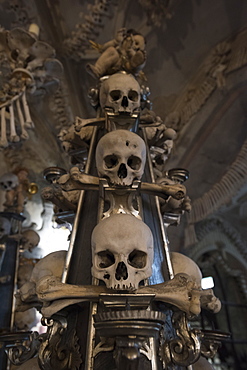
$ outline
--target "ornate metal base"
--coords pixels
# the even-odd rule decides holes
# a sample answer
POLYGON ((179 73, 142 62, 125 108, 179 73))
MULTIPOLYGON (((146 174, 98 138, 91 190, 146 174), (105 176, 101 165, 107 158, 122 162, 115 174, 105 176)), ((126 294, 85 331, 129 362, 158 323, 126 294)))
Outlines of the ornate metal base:
POLYGON ((127 310, 123 311, 117 311, 98 313, 94 317, 96 333, 101 337, 101 341, 95 349, 95 355, 104 350, 102 344, 112 339, 112 345, 108 350, 114 350, 113 355, 118 369, 137 369, 141 353, 151 360, 150 351, 150 343, 153 343, 152 338, 158 339, 160 331, 165 322, 166 316, 162 312, 143 310, 127 310))

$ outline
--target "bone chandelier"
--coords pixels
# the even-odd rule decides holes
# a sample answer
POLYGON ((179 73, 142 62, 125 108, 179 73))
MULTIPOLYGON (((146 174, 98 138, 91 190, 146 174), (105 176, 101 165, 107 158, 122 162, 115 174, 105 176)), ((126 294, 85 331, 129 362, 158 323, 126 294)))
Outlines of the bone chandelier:
POLYGON ((21 28, 15 28, 8 32, 0 27, 0 72, 1 76, 0 85, 0 101, 1 123, 0 131, 1 135, 0 140, 0 150, 21 141, 29 139, 29 135, 27 129, 32 129, 34 126, 30 113, 26 95, 29 94, 36 94, 49 89, 50 86, 58 83, 58 79, 62 74, 63 68, 61 64, 55 57, 55 50, 48 44, 38 40, 39 32, 39 27, 35 24, 31 24, 28 31, 21 28))
POLYGON ((43 324, 47 326, 47 332, 41 335, 29 334, 29 346, 22 344, 18 350, 9 350, 9 356, 13 363, 22 365, 18 368, 49 369, 153 369, 193 369, 194 363, 201 369, 208 369, 212 367, 204 358, 214 356, 220 341, 220 334, 190 328, 189 320, 199 314, 202 307, 215 313, 219 311, 221 305, 211 289, 201 290, 201 272, 193 261, 179 253, 169 253, 166 229, 171 224, 177 225, 183 213, 190 210, 190 202, 183 184, 189 173, 183 169, 164 170, 166 160, 170 154, 176 133, 164 125, 151 109, 151 104, 148 98, 149 89, 139 84, 146 58, 144 38, 133 30, 120 32, 117 39, 105 48, 101 48, 102 54, 94 65, 87 65, 88 72, 97 79, 97 87, 90 91, 90 100, 98 113, 95 119, 77 119, 70 129, 59 136, 69 154, 75 158, 85 142, 90 142, 86 164, 79 162, 68 173, 61 168, 47 168, 44 173, 51 185, 43 190, 43 197, 52 201, 56 206, 56 215, 59 220, 75 215, 69 250, 49 254, 35 265, 30 281, 22 286, 17 295, 20 311, 35 306, 43 315, 43 324))

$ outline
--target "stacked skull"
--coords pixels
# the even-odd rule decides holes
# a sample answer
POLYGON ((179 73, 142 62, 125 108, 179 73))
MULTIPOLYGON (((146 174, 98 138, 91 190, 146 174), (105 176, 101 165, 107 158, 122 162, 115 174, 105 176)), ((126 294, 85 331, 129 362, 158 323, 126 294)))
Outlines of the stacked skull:
POLYGON ((94 229, 92 235, 92 253, 93 260, 92 275, 96 278, 104 281, 107 287, 115 289, 136 290, 141 281, 150 277, 152 273, 153 251, 153 237, 151 231, 147 225, 132 215, 122 214, 116 214, 100 221, 94 229))
MULTIPOLYGON (((136 290, 142 280, 149 278, 152 273, 153 251, 153 238, 151 230, 144 222, 129 214, 114 214, 98 223, 94 229, 92 235, 92 257, 93 261, 92 272, 93 277, 103 281, 108 288, 123 290, 136 290)), ((146 146, 144 140, 137 134, 125 129, 118 129, 107 133, 99 140, 96 150, 96 165, 99 177, 106 178, 111 186, 118 188, 132 187, 134 180, 141 180, 144 171, 146 160, 146 146)), ((100 91, 100 104, 102 109, 110 111, 113 115, 125 117, 129 117, 140 110, 140 87, 133 75, 122 73, 116 73, 103 81, 100 91)))
POLYGON ((110 183, 114 185, 122 185, 131 186, 134 180, 140 180, 143 174, 146 160, 146 147, 142 138, 136 134, 125 130, 119 130, 115 131, 112 131, 103 136, 98 143, 96 150, 96 164, 99 176, 109 179, 110 183))

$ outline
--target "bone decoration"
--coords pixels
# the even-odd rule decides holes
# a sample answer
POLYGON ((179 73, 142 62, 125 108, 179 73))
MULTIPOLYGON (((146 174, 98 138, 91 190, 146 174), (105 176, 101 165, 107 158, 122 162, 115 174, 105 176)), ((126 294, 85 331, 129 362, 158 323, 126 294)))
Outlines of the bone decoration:
POLYGON ((67 192, 62 191, 61 188, 53 188, 49 186, 42 189, 41 194, 42 198, 46 201, 50 201, 55 205, 54 210, 55 213, 58 213, 62 211, 76 211, 78 202, 79 201, 80 191, 78 190, 67 192))
POLYGON ((18 191, 17 191, 19 184, 19 180, 16 174, 12 173, 4 173, 0 178, 0 186, 1 190, 5 192, 5 201, 3 205, 5 211, 11 210, 15 205, 16 198, 18 197, 18 191))
MULTIPOLYGON (((43 277, 33 282, 33 288, 28 288, 28 284, 24 284, 17 293, 18 311, 24 311, 35 305, 40 308, 43 315, 48 318, 67 306, 80 303, 85 301, 98 302, 100 295, 104 294, 111 295, 113 290, 103 286, 80 285, 76 285, 61 283, 61 278, 51 275, 50 272, 46 275, 42 273, 43 277)), ((134 297, 142 302, 145 295, 158 301, 170 304, 185 312, 189 317, 200 314, 201 309, 201 297, 203 296, 208 298, 212 305, 210 310, 216 314, 220 309, 219 300, 215 297, 211 289, 207 292, 196 288, 195 284, 187 274, 177 274, 173 279, 163 283, 147 286, 142 286, 136 290, 124 290, 126 297, 134 297)), ((123 294, 122 290, 115 290, 115 294, 123 294)), ((64 256, 60 255, 62 257, 64 263, 64 256)))
POLYGON ((23 251, 28 250, 31 254, 33 250, 33 249, 37 247, 40 241, 40 237, 38 233, 35 231, 30 229, 24 231, 20 234, 18 234, 11 236, 11 239, 15 239, 15 240, 19 241, 20 245, 20 252, 25 252, 23 251))
POLYGON ((17 175, 16 175, 13 173, 4 173, 0 178, 0 186, 1 190, 6 191, 10 191, 14 189, 19 185, 19 181, 17 175))
POLYGON ((122 73, 118 73, 111 76, 102 82, 100 89, 100 105, 103 110, 107 109, 111 110, 114 114, 127 114, 129 115, 135 112, 140 110, 140 105, 141 89, 139 84, 133 75, 129 74, 122 73))
POLYGON ((136 290, 142 280, 146 279, 151 276, 152 272, 153 254, 153 237, 151 231, 147 225, 132 215, 120 214, 113 215, 99 222, 93 230, 91 241, 92 247, 92 259, 93 263, 92 270, 92 276, 105 282, 106 286, 113 289, 136 290))
MULTIPOLYGON (((191 212, 191 202, 190 198, 186 195, 183 199, 178 200, 171 197, 166 200, 160 198, 161 212, 163 214, 164 222, 167 217, 165 217, 171 215, 176 215, 180 218, 181 215, 185 212, 191 212)), ((188 170, 180 169, 172 169, 165 172, 161 177, 156 180, 157 184, 168 185, 174 185, 180 183, 180 184, 187 180, 189 176, 188 170)))
POLYGON ((24 312, 15 312, 14 321, 14 325, 17 330, 27 331, 32 329, 37 323, 36 309, 34 308, 30 308, 30 309, 24 312))
POLYGON ((142 138, 136 134, 125 130, 118 130, 107 133, 99 141, 96 150, 96 166, 100 177, 108 178, 111 184, 116 185, 131 185, 134 180, 140 180, 143 174, 146 160, 146 147, 142 138))
MULTIPOLYGON (((72 167, 69 174, 62 175, 56 182, 64 191, 83 190, 99 190, 99 177, 89 175, 82 173, 78 167, 72 167)), ((166 185, 162 185, 151 183, 141 182, 140 189, 141 192, 151 195, 157 195, 162 198, 166 199, 170 196, 178 200, 184 198, 186 194, 186 187, 180 184, 166 185)), ((114 185, 116 188, 116 190, 127 190, 129 186, 118 185, 114 185)))
POLYGON ((61 63, 55 59, 55 50, 48 44, 38 40, 39 32, 39 27, 32 23, 28 31, 18 27, 8 31, 1 28, 0 32, 1 44, 1 53, 0 70, 2 77, 0 87, 1 134, 0 139, 0 148, 4 148, 8 147, 10 143, 16 143, 22 140, 27 140, 29 136, 27 129, 34 128, 34 124, 32 120, 26 94, 33 94, 40 89, 44 91, 53 85, 57 85, 63 73, 63 68, 61 63))
POLYGON ((29 280, 24 283, 20 288, 19 292, 17 292, 17 306, 16 311, 24 311, 31 307, 35 307, 40 306, 40 302, 38 302, 36 294, 36 285, 43 277, 47 277, 51 276, 57 278, 61 280, 62 275, 65 262, 66 255, 67 251, 60 251, 54 252, 49 254, 37 262, 34 266, 29 280))
POLYGON ((19 259, 19 263, 17 277, 17 287, 19 288, 26 283, 30 281, 30 279, 33 269, 35 265, 39 260, 40 259, 26 258, 22 255, 21 255, 19 259))
POLYGON ((89 41, 91 41, 95 39, 103 25, 111 18, 113 17, 113 11, 112 7, 117 4, 107 0, 94 0, 93 4, 89 4, 87 14, 83 13, 79 13, 80 21, 75 26, 75 30, 71 32, 71 35, 64 41, 64 45, 69 56, 78 61, 82 60, 81 59, 81 55, 85 53, 88 48, 89 41))
POLYGON ((193 260, 186 256, 180 253, 176 252, 171 252, 171 259, 173 267, 174 273, 175 275, 179 273, 184 273, 190 276, 195 283, 199 290, 201 288, 201 284, 202 274, 200 269, 196 263, 193 260))
POLYGON ((31 194, 35 194, 37 191, 37 187, 35 183, 35 192, 32 191, 30 187, 31 183, 29 182, 28 175, 29 171, 25 168, 20 167, 14 170, 13 173, 7 173, 3 174, 0 178, 0 188, 5 192, 5 196, 4 211, 9 212, 23 213, 27 196, 31 194))

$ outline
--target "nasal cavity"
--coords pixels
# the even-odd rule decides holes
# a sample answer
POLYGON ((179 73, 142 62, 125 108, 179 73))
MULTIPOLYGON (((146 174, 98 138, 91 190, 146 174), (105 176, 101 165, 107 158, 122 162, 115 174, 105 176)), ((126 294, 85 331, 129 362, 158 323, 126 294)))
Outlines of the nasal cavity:
POLYGON ((128 100, 127 96, 124 96, 122 100, 122 104, 121 102, 122 107, 127 108, 128 106, 128 100))
POLYGON ((118 177, 122 179, 127 177, 127 169, 125 164, 123 163, 122 163, 119 168, 118 173, 118 177))
POLYGON ((127 268, 124 262, 119 262, 116 270, 115 276, 116 280, 122 280, 120 279, 126 280, 128 277, 128 273, 127 268))

